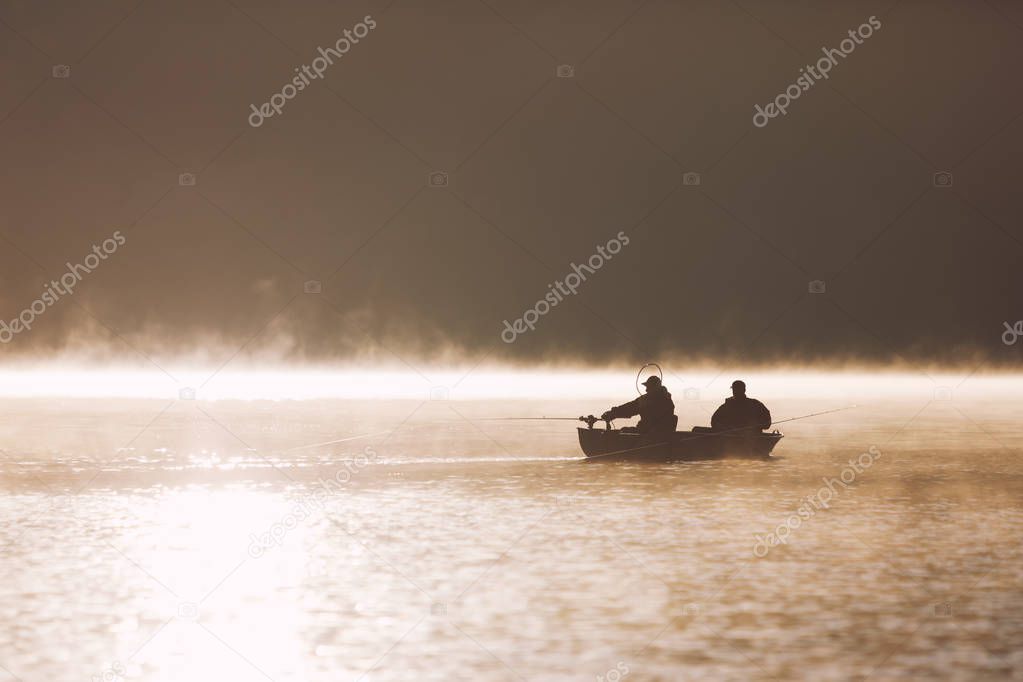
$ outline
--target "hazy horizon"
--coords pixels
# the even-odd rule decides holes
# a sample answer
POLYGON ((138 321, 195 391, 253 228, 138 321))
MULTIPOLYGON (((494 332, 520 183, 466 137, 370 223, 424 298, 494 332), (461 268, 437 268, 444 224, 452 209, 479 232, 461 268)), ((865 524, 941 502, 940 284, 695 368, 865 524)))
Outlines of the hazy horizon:
MULTIPOLYGON (((219 367, 177 363, 159 366, 13 364, 0 369, 0 397, 51 396, 165 398, 208 400, 307 400, 333 398, 356 399, 472 400, 526 399, 532 396, 603 399, 619 395, 623 400, 639 392, 638 382, 658 370, 616 366, 586 367, 575 366, 425 365, 414 367, 400 363, 371 367, 356 365, 285 365, 261 364, 219 367)), ((665 363, 660 370, 665 386, 674 394, 676 403, 689 399, 723 399, 729 395, 728 385, 737 377, 746 380, 751 394, 772 398, 831 399, 840 396, 862 398, 913 397, 943 401, 955 398, 992 399, 1007 396, 1023 397, 1023 372, 982 370, 975 367, 877 368, 849 367, 827 369, 822 367, 674 365, 665 363)))

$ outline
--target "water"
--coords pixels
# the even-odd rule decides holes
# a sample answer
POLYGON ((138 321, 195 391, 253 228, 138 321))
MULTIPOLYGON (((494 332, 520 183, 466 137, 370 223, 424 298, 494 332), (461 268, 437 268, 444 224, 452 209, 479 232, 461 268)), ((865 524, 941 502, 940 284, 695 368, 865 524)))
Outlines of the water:
MULTIPOLYGON (((480 680, 1023 679, 1023 469, 1018 402, 894 401, 787 425, 775 460, 658 465, 581 461, 570 422, 498 422, 484 418, 517 414, 573 415, 600 409, 598 402, 197 402, 49 400, 3 400, 0 597, 0 680, 480 680), (791 518, 786 545, 757 544, 791 518), (840 482, 843 469, 873 446, 868 465, 840 482), (323 447, 304 446, 380 430, 392 432, 323 447), (828 508, 819 507, 824 478, 835 479, 828 508)), ((838 403, 773 401, 775 418, 835 407, 838 403)), ((706 423, 711 403, 681 403, 681 424, 706 423)))

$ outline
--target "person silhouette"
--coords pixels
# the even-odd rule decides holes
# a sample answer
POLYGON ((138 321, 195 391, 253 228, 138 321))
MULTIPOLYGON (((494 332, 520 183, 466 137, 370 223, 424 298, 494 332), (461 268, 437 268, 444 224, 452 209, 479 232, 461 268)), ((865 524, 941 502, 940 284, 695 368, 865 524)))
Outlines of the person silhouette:
POLYGON ((601 415, 601 419, 608 420, 619 418, 626 418, 639 415, 641 419, 635 428, 626 427, 622 432, 657 433, 669 433, 674 432, 678 420, 674 413, 675 408, 671 395, 662 384, 661 379, 657 376, 651 376, 643 383, 646 392, 637 399, 621 405, 613 407, 601 415))
POLYGON ((735 380, 731 385, 733 395, 729 398, 714 412, 711 422, 711 428, 718 431, 733 430, 742 430, 759 431, 769 428, 772 422, 771 415, 765 405, 758 400, 746 397, 746 384, 741 380, 735 380))

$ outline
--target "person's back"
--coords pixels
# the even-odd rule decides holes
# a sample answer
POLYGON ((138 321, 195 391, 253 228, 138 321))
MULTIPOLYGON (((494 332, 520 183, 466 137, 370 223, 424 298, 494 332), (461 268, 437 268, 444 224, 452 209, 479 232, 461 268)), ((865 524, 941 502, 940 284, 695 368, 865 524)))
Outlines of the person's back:
POLYGON ((643 432, 673 432, 677 424, 677 420, 674 415, 675 407, 670 393, 662 385, 659 390, 650 392, 640 398, 644 403, 639 411, 641 419, 638 425, 639 430, 643 432))
POLYGON ((726 399, 725 403, 718 408, 712 416, 711 427, 715 430, 763 430, 769 428, 772 422, 770 413, 764 404, 757 400, 745 396, 746 384, 739 379, 732 383, 733 396, 726 399))

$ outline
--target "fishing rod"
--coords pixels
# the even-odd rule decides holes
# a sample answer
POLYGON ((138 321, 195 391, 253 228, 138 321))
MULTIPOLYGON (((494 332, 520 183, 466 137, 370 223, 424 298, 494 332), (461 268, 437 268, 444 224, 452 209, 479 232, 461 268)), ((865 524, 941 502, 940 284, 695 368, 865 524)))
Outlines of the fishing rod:
POLYGON ((385 434, 393 432, 393 430, 389 430, 385 431, 381 431, 344 438, 315 444, 300 446, 280 451, 282 452, 288 452, 312 448, 351 441, 385 434))
POLYGON ((769 425, 771 426, 816 416, 838 412, 856 408, 856 405, 852 405, 844 407, 810 414, 796 417, 789 418, 773 422, 769 425))
MULTIPOLYGON (((478 421, 582 421, 589 424, 591 419, 594 422, 602 420, 592 417, 545 417, 518 417, 486 418, 478 421)), ((392 433, 393 429, 358 435, 330 441, 286 449, 280 452, 290 452, 346 442, 392 433)), ((772 422, 770 426, 847 410, 856 408, 856 405, 843 407, 785 419, 772 422)), ((720 434, 740 429, 732 429, 716 433, 720 434)))
MULTIPOLYGON (((289 448, 280 452, 289 452, 313 448, 347 442, 391 433, 395 430, 380 431, 353 436, 335 440, 289 448)), ((558 420, 579 421, 581 418, 553 417, 525 418, 516 417, 508 418, 493 418, 478 420, 468 420, 470 421, 513 420, 558 420)), ((430 423, 450 423, 446 421, 441 422, 427 422, 430 423)), ((456 420, 451 420, 451 423, 456 423, 456 420)))
POLYGON ((579 421, 579 418, 563 417, 507 417, 503 418, 487 418, 477 421, 516 420, 558 420, 579 421))

